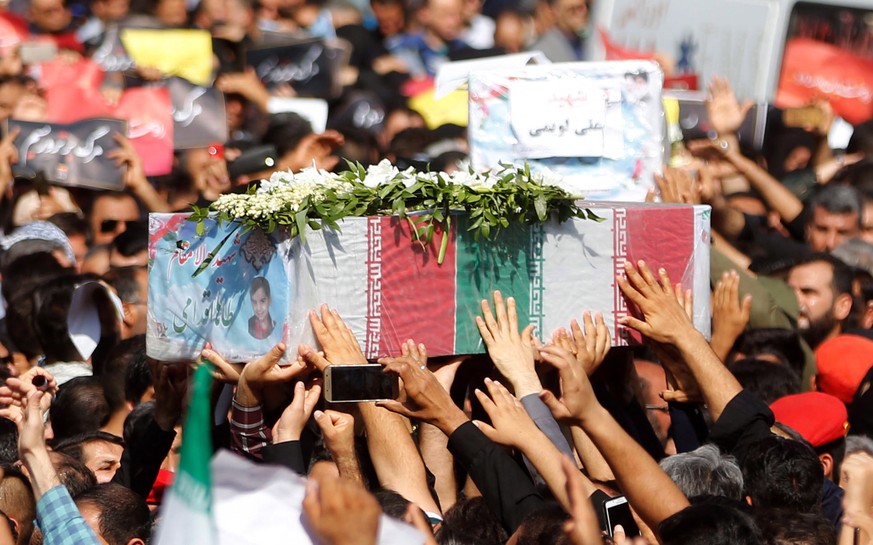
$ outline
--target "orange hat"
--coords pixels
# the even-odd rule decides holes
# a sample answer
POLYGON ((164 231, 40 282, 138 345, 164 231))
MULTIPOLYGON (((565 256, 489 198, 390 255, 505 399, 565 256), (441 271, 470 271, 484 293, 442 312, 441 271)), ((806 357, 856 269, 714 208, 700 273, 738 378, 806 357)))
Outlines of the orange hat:
POLYGON ((819 392, 806 392, 785 396, 775 401, 770 406, 775 416, 776 420, 790 427, 796 431, 814 447, 819 447, 845 436, 848 430, 848 416, 845 404, 834 396, 819 392))
POLYGON ((851 403, 858 388, 864 377, 873 365, 873 340, 855 335, 842 335, 823 342, 815 352, 817 369, 816 386, 818 390, 835 396, 845 403, 851 403))

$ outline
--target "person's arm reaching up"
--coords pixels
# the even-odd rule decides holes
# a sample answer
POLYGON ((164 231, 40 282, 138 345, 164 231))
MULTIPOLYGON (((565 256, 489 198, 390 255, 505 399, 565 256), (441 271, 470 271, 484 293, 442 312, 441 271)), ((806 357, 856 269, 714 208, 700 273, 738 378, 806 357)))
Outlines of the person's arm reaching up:
MULTIPOLYGON (((368 448, 381 485, 398 493, 428 513, 439 513, 440 509, 431 495, 427 484, 425 467, 406 422, 402 417, 372 403, 359 403, 358 407, 367 433, 368 448)), ((324 352, 323 358, 308 346, 301 345, 302 355, 322 370, 331 364, 366 364, 367 362, 354 335, 338 314, 323 305, 320 318, 315 312, 310 313, 310 320, 316 337, 324 352)), ((412 355, 397 359, 413 360, 412 355)))
POLYGON ((322 432, 325 445, 331 454, 334 462, 337 466, 339 475, 341 478, 356 482, 363 486, 364 480, 355 448, 354 433, 354 419, 351 414, 333 410, 315 412, 315 420, 322 432))
POLYGON ((40 402, 45 393, 37 390, 31 390, 27 395, 23 412, 0 410, 0 416, 13 418, 19 429, 19 452, 21 460, 27 468, 36 503, 37 520, 43 535, 43 544, 48 545, 99 545, 100 541, 81 515, 65 486, 62 485, 50 458, 44 437, 45 429, 40 402))
POLYGON ((656 279, 645 263, 640 261, 637 269, 629 262, 625 263, 626 276, 619 276, 617 280, 620 288, 629 301, 637 306, 642 314, 643 320, 630 316, 621 319, 621 323, 636 330, 653 341, 674 347, 695 378, 713 421, 717 421, 726 405, 742 390, 741 386, 720 360, 701 333, 697 331, 687 314, 676 298, 676 290, 665 270, 661 268, 658 272, 660 280, 656 279))
MULTIPOLYGON (((545 436, 536 426, 517 399, 500 383, 485 379, 488 395, 478 389, 474 392, 491 420, 491 425, 478 421, 473 423, 492 441, 518 449, 527 457, 542 477, 560 504, 569 512, 570 505, 566 490, 566 477, 561 469, 560 461, 563 455, 545 436)), ((590 496, 596 489, 592 483, 586 479, 583 485, 585 495, 590 496)))
POLYGON ((570 352, 557 346, 547 346, 540 351, 544 361, 557 368, 561 377, 562 396, 560 400, 547 390, 542 392, 543 399, 558 419, 582 428, 606 460, 629 501, 644 522, 652 529, 657 529, 661 522, 689 505, 687 499, 669 477, 637 442, 627 434, 609 413, 598 402, 587 376, 570 352))

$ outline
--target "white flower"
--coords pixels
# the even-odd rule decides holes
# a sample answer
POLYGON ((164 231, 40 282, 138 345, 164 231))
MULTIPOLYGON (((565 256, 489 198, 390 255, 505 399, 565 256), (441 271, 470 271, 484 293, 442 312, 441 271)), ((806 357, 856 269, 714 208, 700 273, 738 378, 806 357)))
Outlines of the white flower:
POLYGON ((531 177, 543 186, 551 186, 565 189, 567 185, 563 176, 547 168, 543 168, 538 174, 531 177))
POLYGON ((376 165, 370 165, 367 169, 366 177, 361 182, 369 188, 375 188, 381 185, 387 184, 400 174, 399 170, 386 159, 384 159, 376 165))

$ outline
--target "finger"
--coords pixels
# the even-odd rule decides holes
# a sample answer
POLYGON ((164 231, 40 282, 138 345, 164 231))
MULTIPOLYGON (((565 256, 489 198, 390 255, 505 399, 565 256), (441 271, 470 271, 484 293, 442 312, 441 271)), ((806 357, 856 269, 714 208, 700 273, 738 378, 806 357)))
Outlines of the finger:
POLYGON ((644 202, 649 203, 654 203, 655 199, 656 193, 654 188, 649 188, 647 191, 644 202))
POLYGON ((376 406, 384 408, 387 410, 408 418, 413 418, 414 414, 410 411, 401 403, 395 400, 390 400, 386 401, 380 401, 376 402, 376 406))
POLYGON ((485 378, 485 384, 491 397, 498 407, 503 406, 510 405, 513 403, 514 397, 500 382, 485 378))
POLYGON ((596 339, 595 326, 590 311, 583 312, 584 334, 584 346, 587 352, 592 355, 595 353, 596 339))
POLYGON ((689 396, 684 391, 680 390, 665 390, 659 394, 662 399, 667 402, 685 403, 689 401, 689 396))
POLYGON ((742 301, 742 314, 743 318, 747 321, 749 320, 752 308, 753 299, 753 295, 746 295, 742 301))
POLYGON ((418 353, 419 353, 422 364, 426 365, 428 360, 428 356, 427 351, 425 344, 421 343, 418 343, 418 353))
POLYGON ((656 289, 659 285, 653 273, 644 260, 639 260, 637 263, 637 268, 640 275, 646 284, 650 289, 656 289))
POLYGON ((496 443, 500 443, 499 439, 500 435, 496 428, 484 422, 477 420, 472 420, 473 423, 487 438, 496 443))
POLYGON ((474 393, 488 415, 493 421, 494 417, 497 413, 497 406, 495 403, 488 395, 477 388, 478 389, 474 389, 474 393))
POLYGON ((686 314, 690 320, 694 320, 694 299, 692 289, 685 290, 684 303, 685 301, 684 308, 686 314))
POLYGON ((304 401, 304 412, 307 414, 311 414, 315 406, 319 401, 322 389, 320 385, 316 384, 306 391, 304 401))
POLYGON ((613 537, 614 545, 626 545, 627 541, 625 531, 621 525, 616 525, 613 530, 613 537))
POLYGON ((508 326, 511 334, 518 334, 519 330, 519 324, 516 301, 514 297, 509 297, 507 300, 507 308, 508 326))
POLYGON ((297 381, 294 386, 294 391, 292 401, 289 406, 294 408, 294 410, 299 412, 302 408, 304 404, 305 394, 305 386, 302 381, 297 381))
POLYGON ((475 320, 477 328, 486 346, 490 346, 494 344, 494 339, 484 319, 480 316, 476 316, 475 320))
POLYGON ((539 395, 540 398, 547 407, 556 420, 562 420, 570 416, 569 410, 567 408, 550 390, 543 390, 539 395))
POLYGON ((323 372, 331 363, 321 354, 317 352, 312 348, 305 344, 301 344, 298 348, 298 354, 302 357, 304 361, 316 367, 319 371, 323 372))
POLYGON ((417 361, 421 359, 416 343, 411 339, 410 339, 405 342, 407 352, 412 359, 417 361))
POLYGON ((330 435, 330 433, 334 428, 334 422, 332 418, 327 414, 322 411, 318 410, 313 413, 314 419, 324 435, 330 435))
POLYGON ((616 281, 621 291, 630 302, 638 306, 644 305, 647 299, 629 280, 629 276, 617 275, 616 277, 616 281))
POLYGON ((597 312, 595 316, 595 331, 596 341, 595 350, 601 362, 611 348, 611 337, 609 329, 606 324, 602 312, 597 312))
POLYGON ((645 322, 636 318, 632 316, 626 316, 622 317, 618 320, 620 324, 624 326, 635 330, 647 336, 652 330, 651 326, 645 322))
POLYGON ((520 340, 527 346, 533 347, 535 345, 534 341, 534 337, 533 333, 536 328, 535 324, 530 324, 525 327, 520 334, 520 340))
POLYGON ((313 480, 308 480, 306 483, 306 490, 302 505, 303 514, 308 521, 319 521, 321 517, 321 504, 320 500, 319 487, 318 483, 313 480))
POLYGON ((505 302, 501 292, 498 290, 494 290, 493 295, 497 324, 501 331, 502 332, 508 332, 509 325, 505 302))
POLYGON ((665 293, 669 293, 673 292, 673 286, 671 281, 669 275, 664 267, 660 267, 658 270, 658 276, 659 274, 661 288, 665 293))
POLYGON ((499 330, 498 325, 493 315, 488 301, 483 299, 481 303, 481 307, 484 321, 493 337, 499 330))
POLYGON ((629 261, 625 261, 624 265, 626 282, 628 283, 638 292, 644 297, 650 293, 651 293, 651 288, 646 281, 639 270, 629 261))

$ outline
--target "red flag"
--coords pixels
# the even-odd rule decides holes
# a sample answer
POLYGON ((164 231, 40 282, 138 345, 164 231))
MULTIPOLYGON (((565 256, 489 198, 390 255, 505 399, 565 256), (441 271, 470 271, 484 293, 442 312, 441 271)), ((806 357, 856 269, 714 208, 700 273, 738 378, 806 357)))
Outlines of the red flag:
POLYGON ((853 124, 857 124, 873 117, 873 62, 829 44, 805 38, 793 38, 786 45, 776 99, 777 107, 798 107, 806 105, 816 98, 826 96, 837 114, 853 124))

